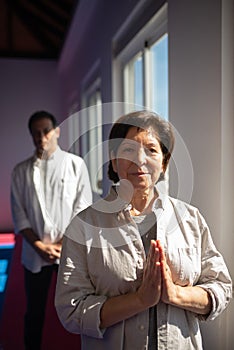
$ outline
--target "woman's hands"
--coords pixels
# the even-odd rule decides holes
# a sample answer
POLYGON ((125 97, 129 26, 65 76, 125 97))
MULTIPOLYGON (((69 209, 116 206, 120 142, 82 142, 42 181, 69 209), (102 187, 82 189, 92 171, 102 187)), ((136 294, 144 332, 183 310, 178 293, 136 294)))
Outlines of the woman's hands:
POLYGON ((162 280, 161 273, 161 264, 160 259, 161 252, 160 250, 161 248, 158 241, 151 240, 151 243, 149 253, 147 258, 146 265, 144 270, 143 279, 142 283, 137 292, 138 297, 143 306, 147 308, 157 304, 159 302, 161 295, 161 278, 162 280))
POLYGON ((159 241, 158 240, 158 244, 160 252, 161 259, 160 263, 161 263, 162 283, 162 287, 161 300, 165 303, 169 304, 174 300, 176 299, 178 286, 173 282, 172 277, 171 271, 168 265, 167 264, 165 254, 161 245, 159 241))
POLYGON ((145 296, 150 306, 155 305, 161 300, 162 302, 176 306, 198 314, 208 315, 212 306, 211 298, 208 292, 204 289, 198 286, 179 286, 173 282, 171 271, 167 263, 164 251, 159 241, 151 241, 151 247, 147 261, 142 284, 138 290, 138 294, 143 287, 146 291, 145 296), (152 267, 156 264, 157 268, 152 267))
POLYGON ((156 241, 152 240, 144 271, 142 283, 137 292, 137 294, 144 307, 150 307, 156 305, 160 300, 168 304, 172 303, 176 299, 177 295, 177 290, 178 286, 173 283, 172 276, 169 266, 167 264, 165 254, 159 240, 156 241))
POLYGON ((182 287, 173 283, 172 276, 169 266, 167 264, 165 254, 159 241, 152 240, 143 275, 143 278, 140 286, 136 292, 121 295, 107 299, 102 307, 100 317, 100 327, 105 328, 117 323, 149 308, 155 305, 157 305, 160 300, 165 303, 189 310, 196 313, 207 314, 211 308, 211 303, 209 295, 204 289, 194 286, 182 287))
POLYGON ((162 278, 160 258, 161 254, 160 251, 160 247, 159 243, 155 241, 151 241, 151 244, 146 264, 144 271, 142 283, 136 292, 129 293, 121 295, 107 299, 103 305, 101 310, 100 321, 100 327, 105 328, 117 323, 118 322, 133 316, 138 313, 141 312, 158 303, 161 297, 162 287, 162 278))

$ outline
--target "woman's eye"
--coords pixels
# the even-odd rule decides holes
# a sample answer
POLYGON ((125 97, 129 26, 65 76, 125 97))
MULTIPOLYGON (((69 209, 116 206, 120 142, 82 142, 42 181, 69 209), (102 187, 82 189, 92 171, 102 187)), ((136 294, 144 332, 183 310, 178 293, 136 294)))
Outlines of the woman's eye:
POLYGON ((154 147, 149 147, 151 148, 148 148, 146 152, 147 152, 148 156, 155 157, 156 157, 160 154, 160 150, 158 148, 154 147))
POLYGON ((154 154, 158 153, 157 149, 155 148, 149 148, 149 152, 152 154, 154 154))
POLYGON ((127 147, 123 149, 123 152, 127 153, 131 153, 134 152, 134 148, 128 147, 127 147))

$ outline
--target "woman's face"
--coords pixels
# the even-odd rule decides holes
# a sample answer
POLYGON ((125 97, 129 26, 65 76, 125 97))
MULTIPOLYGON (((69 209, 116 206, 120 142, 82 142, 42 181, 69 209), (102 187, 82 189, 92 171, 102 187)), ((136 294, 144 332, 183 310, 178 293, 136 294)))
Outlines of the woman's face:
POLYGON ((118 175, 120 180, 125 179, 129 181, 133 185, 134 189, 143 190, 151 188, 154 186, 163 170, 163 154, 159 143, 154 132, 151 130, 139 130, 135 127, 129 128, 129 130, 125 138, 120 145, 114 159, 112 159, 112 165, 114 170, 118 175))

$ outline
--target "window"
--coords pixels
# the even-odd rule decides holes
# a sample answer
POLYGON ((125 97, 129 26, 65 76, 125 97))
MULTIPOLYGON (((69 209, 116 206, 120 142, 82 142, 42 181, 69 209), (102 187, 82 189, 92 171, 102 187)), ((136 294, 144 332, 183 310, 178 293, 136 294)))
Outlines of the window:
POLYGON ((143 77, 143 56, 141 52, 135 56, 129 63, 125 65, 124 70, 124 101, 129 101, 135 104, 136 105, 143 106, 144 102, 144 97, 143 90, 144 92, 143 77))
POLYGON ((168 34, 166 33, 156 41, 149 47, 146 41, 144 49, 127 62, 124 64, 124 101, 127 102, 132 103, 137 106, 144 106, 153 110, 166 119, 168 119, 168 34))
POLYGON ((83 108, 81 112, 80 124, 82 132, 80 141, 81 147, 81 154, 86 162, 88 169, 90 177, 91 184, 94 194, 101 195, 102 193, 102 185, 103 173, 102 168, 103 164, 102 147, 102 112, 101 93, 100 88, 101 84, 100 79, 96 79, 83 93, 83 108))
MULTIPOLYGON (((119 71, 114 73, 116 78, 117 74, 123 77, 121 80, 115 79, 119 85, 123 87, 123 99, 126 104, 132 105, 136 108, 148 108, 154 111, 166 119, 168 119, 168 45, 167 22, 167 5, 164 5, 147 23, 129 42, 116 56, 114 69, 119 71)), ((123 30, 120 35, 115 38, 116 42, 114 46, 122 47, 121 41, 124 36, 123 30)), ((116 96, 115 99, 121 99, 121 93, 119 88, 119 96, 116 96)), ((118 95, 118 88, 116 90, 118 95)))
POLYGON ((167 119, 168 119, 168 34, 164 34, 154 45, 152 45, 150 49, 152 69, 152 95, 151 97, 152 101, 151 105, 153 110, 154 110, 160 115, 167 119))

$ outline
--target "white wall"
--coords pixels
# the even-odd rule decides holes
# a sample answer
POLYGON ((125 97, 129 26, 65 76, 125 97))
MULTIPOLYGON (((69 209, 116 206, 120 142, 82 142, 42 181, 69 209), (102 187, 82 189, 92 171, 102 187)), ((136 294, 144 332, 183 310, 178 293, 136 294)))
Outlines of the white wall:
MULTIPOLYGON (((222 2, 222 107, 221 111, 222 119, 221 131, 222 141, 222 155, 221 166, 222 170, 221 187, 221 212, 220 245, 228 264, 231 268, 232 276, 234 280, 233 261, 233 250, 234 246, 233 242, 234 232, 233 218, 234 210, 234 188, 233 184, 234 172, 234 159, 233 155, 234 145, 234 98, 234 40, 234 0, 226 0, 222 2)), ((220 326, 223 337, 221 339, 222 343, 226 344, 226 349, 233 349, 234 339, 233 324, 234 326, 234 302, 232 301, 224 316, 220 320, 220 326)))
MULTIPOLYGON (((233 162, 234 110, 233 102, 234 90, 234 49, 233 0, 168 0, 169 62, 170 88, 169 92, 170 100, 169 112, 171 121, 185 142, 192 160, 194 175, 194 183, 191 203, 199 207, 210 226, 215 243, 224 255, 233 278, 234 268, 232 260, 232 254, 234 246, 234 239, 232 218, 234 213, 234 201, 233 184, 234 166, 233 162)), ((60 61, 59 70, 61 82, 64 88, 63 93, 63 104, 64 112, 68 112, 70 106, 76 99, 79 105, 82 81, 92 68, 98 61, 103 90, 103 102, 113 102, 111 85, 116 83, 111 81, 112 39, 121 25, 139 1, 124 1, 112 2, 107 0, 99 1, 93 1, 90 10, 86 8, 87 2, 81 0, 70 34, 60 61)), ((234 342, 233 321, 233 300, 227 311, 218 319, 214 322, 203 326, 205 349, 217 350, 222 349, 231 350, 234 342)), ((176 186, 171 176, 171 189, 176 193, 176 186)), ((186 177, 188 170, 185 165, 184 172, 186 177)))
POLYGON ((12 59, 0 59, 0 89, 1 93, 0 98, 1 133, 0 142, 0 162, 1 166, 0 185, 1 194, 0 199, 0 232, 8 232, 13 230, 13 226, 10 209, 10 178, 12 169, 16 164, 32 154, 34 148, 28 130, 27 123, 30 116, 34 111, 44 109, 48 110, 61 118, 59 111, 59 94, 57 78, 57 65, 55 61, 47 61, 43 60, 39 61, 34 60, 12 59))
MULTIPOLYGON (((234 75, 233 68, 233 6, 230 7, 231 0, 226 11, 227 1, 203 1, 171 0, 169 4, 170 69, 170 118, 185 141, 191 157, 194 171, 194 183, 192 203, 200 208, 210 226, 215 243, 224 255, 233 278, 234 272, 232 258, 234 243, 232 217, 234 213, 233 178, 234 167, 233 158, 233 138, 234 134, 233 121, 233 95, 234 91, 233 86, 234 75), (222 17, 224 9, 229 17, 229 27, 227 28, 227 18, 222 17)), ((231 349, 234 338, 231 328, 233 324, 233 317, 231 313, 233 302, 223 315, 212 323, 203 325, 205 349, 231 349)))

